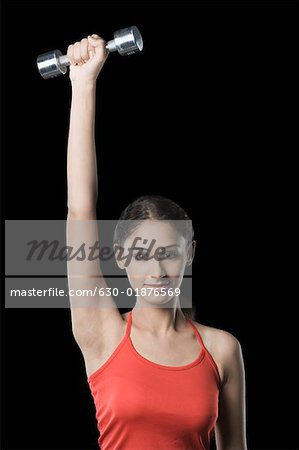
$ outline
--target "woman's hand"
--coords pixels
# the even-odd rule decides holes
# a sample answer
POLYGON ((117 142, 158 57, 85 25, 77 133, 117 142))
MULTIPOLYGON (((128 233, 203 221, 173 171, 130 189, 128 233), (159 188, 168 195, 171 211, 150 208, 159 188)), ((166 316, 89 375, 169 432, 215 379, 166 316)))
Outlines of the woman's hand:
POLYGON ((101 70, 107 58, 109 53, 106 47, 106 42, 99 36, 94 34, 85 38, 68 46, 67 55, 70 61, 70 70, 69 75, 72 82, 82 81, 83 82, 96 82, 97 77, 101 70))

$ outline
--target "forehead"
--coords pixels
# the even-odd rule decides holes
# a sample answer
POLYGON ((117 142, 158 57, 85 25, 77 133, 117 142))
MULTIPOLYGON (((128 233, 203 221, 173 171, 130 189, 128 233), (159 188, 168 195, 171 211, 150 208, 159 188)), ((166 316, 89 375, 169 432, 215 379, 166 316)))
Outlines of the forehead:
POLYGON ((130 245, 137 237, 141 239, 135 245, 142 245, 142 241, 145 239, 148 241, 146 245, 150 244, 150 241, 154 239, 157 245, 166 246, 175 244, 179 245, 183 244, 184 240, 183 236, 178 233, 173 224, 166 221, 160 220, 155 221, 153 220, 143 220, 137 227, 128 237, 125 243, 130 245))

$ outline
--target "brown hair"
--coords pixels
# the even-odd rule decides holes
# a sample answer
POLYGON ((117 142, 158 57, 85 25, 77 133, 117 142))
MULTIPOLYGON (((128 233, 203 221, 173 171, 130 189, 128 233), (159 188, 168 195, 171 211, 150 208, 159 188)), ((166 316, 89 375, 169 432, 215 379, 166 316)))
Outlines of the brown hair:
MULTIPOLYGON (((185 211, 175 202, 167 198, 156 195, 144 195, 139 197, 127 206, 122 213, 116 226, 114 234, 114 242, 121 246, 126 239, 140 223, 140 221, 149 219, 156 220, 165 220, 174 221, 173 224, 181 236, 186 237, 187 243, 192 242, 194 235, 194 231, 189 217, 185 211)), ((195 304, 191 308, 181 308, 184 315, 190 319, 195 320, 196 312, 195 304)))

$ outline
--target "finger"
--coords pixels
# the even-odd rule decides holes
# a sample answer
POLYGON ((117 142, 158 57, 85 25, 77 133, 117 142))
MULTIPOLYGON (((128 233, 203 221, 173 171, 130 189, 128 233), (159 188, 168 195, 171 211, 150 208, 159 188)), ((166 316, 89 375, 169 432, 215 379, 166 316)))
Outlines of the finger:
POLYGON ((73 44, 72 44, 68 46, 67 52, 67 56, 70 62, 70 64, 74 64, 73 53, 73 44))
POLYGON ((89 46, 88 48, 88 52, 90 60, 92 57, 93 59, 93 57, 95 53, 95 51, 93 47, 89 46))
POLYGON ((74 45, 73 54, 73 58, 76 64, 79 64, 79 62, 82 62, 81 55, 81 46, 80 42, 76 42, 74 45))
POLYGON ((89 39, 85 38, 81 40, 81 59, 85 62, 89 59, 88 48, 88 40, 89 39))
POLYGON ((92 58, 94 56, 95 52, 94 48, 91 44, 89 38, 90 40, 90 36, 88 34, 87 38, 88 44, 88 52, 89 58, 92 58))

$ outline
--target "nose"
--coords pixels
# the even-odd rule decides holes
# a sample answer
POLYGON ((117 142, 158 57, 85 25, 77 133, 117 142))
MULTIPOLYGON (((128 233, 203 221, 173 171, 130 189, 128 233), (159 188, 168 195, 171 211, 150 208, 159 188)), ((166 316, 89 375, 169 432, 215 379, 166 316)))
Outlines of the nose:
POLYGON ((155 258, 153 258, 150 262, 148 269, 148 271, 149 277, 154 279, 159 278, 165 277, 167 274, 165 268, 163 264, 163 261, 155 260, 155 258))

